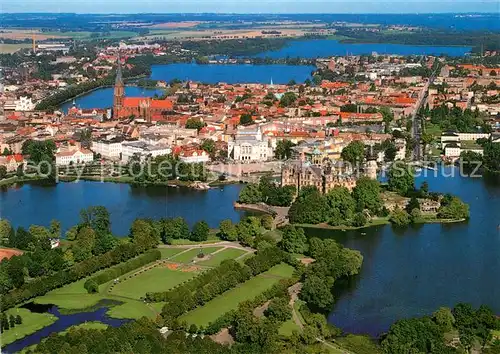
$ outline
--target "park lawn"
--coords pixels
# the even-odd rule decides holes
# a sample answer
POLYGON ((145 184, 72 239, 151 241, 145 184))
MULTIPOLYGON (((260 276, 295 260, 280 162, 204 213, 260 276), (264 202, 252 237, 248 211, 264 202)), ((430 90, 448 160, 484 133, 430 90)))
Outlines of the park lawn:
POLYGON ((378 354, 383 353, 381 349, 370 337, 362 335, 358 335, 348 334, 348 335, 336 339, 336 344, 352 353, 361 354, 378 354))
POLYGON ((280 263, 269 270, 262 274, 276 276, 285 278, 289 278, 293 275, 295 268, 285 263, 280 263))
POLYGON ((89 322, 85 322, 78 325, 76 325, 72 326, 65 330, 61 332, 57 333, 61 335, 68 333, 70 330, 75 329, 95 329, 102 330, 108 328, 108 325, 98 321, 91 321, 89 322))
POLYGON ((204 305, 195 309, 180 317, 180 322, 185 321, 189 324, 195 324, 198 326, 206 326, 210 323, 229 311, 236 309, 241 302, 254 299, 257 296, 266 290, 270 288, 280 280, 276 277, 266 277, 267 273, 272 271, 272 269, 261 274, 232 289, 227 291, 204 305))
POLYGON ((120 319, 138 319, 146 316, 151 318, 155 318, 157 314, 155 310, 142 301, 138 300, 126 299, 120 299, 125 302, 123 304, 111 307, 106 313, 109 317, 120 319))
POLYGON ((211 243, 219 242, 223 241, 217 235, 218 230, 214 229, 211 229, 208 235, 208 236, 207 240, 203 241, 194 241, 187 239, 173 239, 169 240, 170 244, 173 245, 195 245, 211 243))
POLYGON ((7 314, 16 316, 19 315, 22 317, 22 325, 17 325, 13 328, 6 331, 1 334, 1 344, 6 345, 11 343, 17 340, 33 333, 40 329, 50 325, 56 321, 57 317, 51 314, 47 313, 35 313, 23 308, 15 308, 7 310, 7 314))
POLYGON ((291 336, 294 331, 296 331, 300 333, 300 328, 295 322, 292 318, 282 323, 278 330, 279 334, 287 337, 291 336))
POLYGON ((160 250, 161 254, 161 259, 167 259, 183 251, 185 249, 179 248, 157 248, 160 250))
POLYGON ((116 284, 110 292, 112 294, 125 297, 137 299, 144 297, 147 292, 159 292, 166 291, 192 278, 198 274, 197 272, 185 272, 178 270, 171 270, 164 266, 157 266, 133 277, 122 281, 116 284))
POLYGON ((223 247, 209 247, 201 248, 197 247, 189 250, 183 253, 179 254, 175 256, 170 259, 172 261, 183 263, 190 263, 202 250, 204 254, 209 254, 214 252, 222 248, 223 247))
POLYGON ((47 293, 45 296, 36 297, 33 301, 38 304, 53 304, 59 307, 60 309, 73 310, 83 309, 91 307, 97 304, 101 300, 103 300, 107 297, 103 294, 53 294, 47 293))
POLYGON ((207 266, 217 266, 223 261, 229 259, 234 259, 247 253, 248 251, 232 248, 227 248, 225 249, 214 254, 213 254, 209 260, 199 262, 199 264, 207 266))

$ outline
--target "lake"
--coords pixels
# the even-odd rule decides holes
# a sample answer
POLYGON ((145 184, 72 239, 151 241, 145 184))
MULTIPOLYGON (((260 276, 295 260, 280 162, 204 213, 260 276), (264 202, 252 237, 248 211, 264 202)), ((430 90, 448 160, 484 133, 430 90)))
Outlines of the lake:
MULTIPOLYGON (((408 317, 428 315, 441 306, 452 306, 459 302, 468 302, 476 306, 483 304, 489 305, 496 313, 500 314, 500 204, 500 178, 481 179, 456 176, 417 178, 417 187, 426 179, 430 190, 456 194, 471 206, 471 216, 468 222, 456 224, 429 224, 397 230, 390 226, 375 227, 357 231, 341 232, 308 229, 308 236, 333 237, 346 246, 361 251, 364 257, 363 267, 359 275, 342 291, 329 318, 330 322, 351 333, 368 333, 375 336, 387 330, 395 320, 408 317)), ((453 168, 448 167, 444 171, 451 172, 453 168)))
POLYGON ((32 224, 48 226, 51 219, 61 220, 63 231, 79 222, 79 213, 81 209, 94 205, 103 205, 108 209, 111 215, 112 232, 118 235, 123 236, 128 235, 131 224, 137 217, 148 217, 155 218, 183 216, 191 226, 198 221, 203 220, 207 221, 210 227, 218 227, 221 220, 228 219, 238 221, 245 212, 234 210, 233 203, 238 197, 242 185, 229 185, 204 191, 191 189, 183 187, 177 188, 160 186, 140 187, 133 187, 127 184, 82 181, 78 182, 60 183, 54 186, 46 186, 35 183, 25 184, 21 187, 0 190, 0 203, 1 217, 9 220, 15 227, 22 226, 27 228, 32 224))
POLYGON ((352 55, 370 54, 374 52, 381 54, 414 55, 436 55, 445 54, 451 56, 462 56, 471 51, 471 47, 451 46, 425 46, 379 43, 341 43, 335 40, 321 39, 316 40, 299 40, 289 41, 286 46, 278 50, 265 52, 257 54, 256 57, 284 58, 289 57, 293 58, 297 57, 310 58, 352 55))
MULTIPOLYGON (((328 320, 348 332, 377 335, 387 330, 394 321, 402 318, 430 314, 441 306, 451 306, 461 301, 476 305, 485 304, 491 306, 500 315, 500 228, 500 178, 486 178, 446 177, 440 175, 416 178, 418 187, 424 179, 429 182, 430 190, 456 194, 471 206, 471 216, 468 222, 453 224, 431 224, 397 230, 388 225, 347 232, 323 230, 308 230, 309 236, 332 237, 348 247, 360 250, 365 258, 359 275, 339 292, 338 299, 328 320)), ((159 187, 135 188, 125 184, 90 182, 63 183, 50 187, 28 184, 16 189, 11 188, 0 193, 0 205, 3 218, 10 220, 13 225, 27 227, 31 224, 48 225, 53 218, 61 220, 65 229, 77 223, 79 210, 91 205, 105 205, 110 212, 113 232, 119 235, 126 235, 133 220, 137 217, 148 217, 183 216, 191 225, 198 220, 207 220, 211 227, 216 227, 220 221, 227 218, 236 221, 246 214, 233 209, 233 203, 237 198, 242 185, 232 185, 206 191, 197 191, 192 189, 159 187)), ((444 171, 450 174, 454 169, 448 166, 444 171)))
POLYGON ((152 66, 152 70, 151 79, 169 81, 176 78, 182 80, 189 80, 213 84, 220 82, 232 84, 239 83, 263 83, 268 84, 272 81, 277 84, 285 84, 292 80, 300 83, 311 77, 311 73, 316 69, 314 66, 296 65, 262 65, 240 64, 207 64, 199 65, 195 63, 177 63, 179 64, 159 65, 152 66))

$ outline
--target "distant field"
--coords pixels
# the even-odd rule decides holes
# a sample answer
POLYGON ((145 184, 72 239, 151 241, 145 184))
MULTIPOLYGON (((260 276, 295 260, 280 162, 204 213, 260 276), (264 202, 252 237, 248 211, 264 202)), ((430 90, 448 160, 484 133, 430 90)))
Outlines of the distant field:
POLYGON ((31 48, 32 45, 28 43, 22 43, 18 44, 0 44, 0 54, 10 54, 16 52, 21 49, 27 48, 31 48))
POLYGON ((50 36, 65 37, 69 37, 77 39, 82 39, 90 37, 90 36, 92 32, 86 31, 69 31, 65 32, 57 31, 53 31, 51 32, 43 32, 44 35, 50 36))
POLYGON ((236 287, 226 292, 205 304, 204 306, 197 308, 180 317, 180 321, 185 321, 189 324, 195 324, 198 326, 206 326, 228 311, 236 309, 241 302, 254 299, 257 295, 270 288, 280 280, 280 277, 269 277, 269 275, 275 275, 280 273, 284 273, 282 264, 280 264, 236 287))
POLYGON ((197 272, 189 272, 178 270, 171 270, 163 266, 158 266, 134 277, 123 281, 114 286, 110 293, 117 295, 138 299, 144 296, 148 292, 155 292, 166 291, 192 278, 198 274, 197 272))

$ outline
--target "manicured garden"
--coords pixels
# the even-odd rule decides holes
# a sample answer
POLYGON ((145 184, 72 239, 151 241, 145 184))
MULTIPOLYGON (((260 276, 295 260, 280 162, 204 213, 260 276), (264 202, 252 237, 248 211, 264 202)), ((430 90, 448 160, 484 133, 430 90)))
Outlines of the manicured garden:
POLYGON ((241 302, 254 299, 258 295, 271 287, 282 279, 278 274, 285 274, 285 266, 292 268, 291 266, 278 264, 268 271, 254 277, 240 285, 226 292, 205 304, 205 305, 187 313, 179 318, 180 321, 185 321, 189 324, 195 324, 198 326, 206 326, 228 311, 236 309, 241 302))
POLYGON ((239 249, 233 248, 227 248, 214 254, 210 256, 210 259, 203 261, 198 262, 198 264, 208 266, 217 266, 223 261, 227 259, 235 259, 247 253, 247 251, 239 249))
POLYGON ((114 286, 110 293, 113 294, 138 299, 144 296, 146 292, 156 292, 169 290, 179 284, 192 278, 197 275, 197 272, 180 270, 172 270, 167 267, 167 264, 163 264, 135 276, 129 279, 124 280, 114 286))
POLYGON ((214 252, 222 248, 223 247, 207 247, 203 248, 197 247, 178 254, 170 259, 171 261, 183 263, 188 263, 190 262, 197 257, 200 252, 202 252, 206 255, 214 252))

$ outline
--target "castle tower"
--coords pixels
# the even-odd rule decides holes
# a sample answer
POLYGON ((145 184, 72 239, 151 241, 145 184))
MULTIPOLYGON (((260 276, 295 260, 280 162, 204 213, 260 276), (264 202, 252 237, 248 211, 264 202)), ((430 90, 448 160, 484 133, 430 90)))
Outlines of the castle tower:
POLYGON ((114 90, 113 113, 113 118, 118 119, 119 117, 119 113, 123 105, 124 93, 124 85, 122 76, 121 61, 119 57, 118 58, 118 64, 116 77, 114 90))

